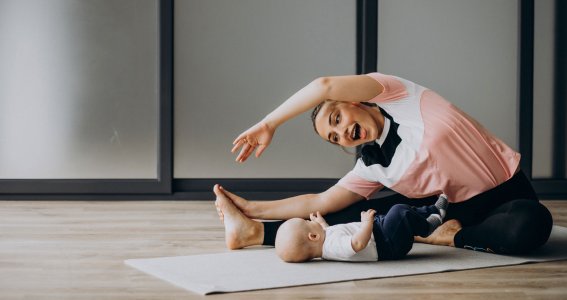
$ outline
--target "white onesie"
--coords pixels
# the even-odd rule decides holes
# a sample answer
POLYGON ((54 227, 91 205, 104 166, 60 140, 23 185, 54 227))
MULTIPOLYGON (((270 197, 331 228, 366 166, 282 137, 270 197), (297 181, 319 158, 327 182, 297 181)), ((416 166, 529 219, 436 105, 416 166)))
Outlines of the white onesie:
POLYGON ((352 248, 351 242, 352 236, 360 230, 362 223, 360 222, 352 222, 354 223, 341 224, 330 226, 326 228, 326 236, 323 245, 322 258, 327 260, 350 261, 378 261, 378 255, 374 236, 372 233, 369 243, 364 249, 357 253, 352 248))

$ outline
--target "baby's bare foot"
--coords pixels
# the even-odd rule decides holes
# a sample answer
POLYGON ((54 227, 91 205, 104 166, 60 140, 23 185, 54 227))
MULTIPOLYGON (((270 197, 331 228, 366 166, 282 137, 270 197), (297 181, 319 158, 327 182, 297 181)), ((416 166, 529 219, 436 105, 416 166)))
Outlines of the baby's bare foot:
POLYGON ((231 199, 227 197, 217 184, 216 186, 215 184, 214 191, 217 197, 215 203, 219 216, 223 221, 225 229, 225 240, 226 244, 229 249, 238 249, 254 245, 261 245, 263 241, 263 227, 262 223, 253 220, 247 217, 232 203, 231 199))
POLYGON ((414 241, 419 243, 423 243, 435 245, 439 245, 450 246, 454 247, 454 238, 457 232, 463 229, 459 221, 454 219, 453 219, 447 221, 440 226, 427 237, 425 238, 417 236, 414 237, 414 241))

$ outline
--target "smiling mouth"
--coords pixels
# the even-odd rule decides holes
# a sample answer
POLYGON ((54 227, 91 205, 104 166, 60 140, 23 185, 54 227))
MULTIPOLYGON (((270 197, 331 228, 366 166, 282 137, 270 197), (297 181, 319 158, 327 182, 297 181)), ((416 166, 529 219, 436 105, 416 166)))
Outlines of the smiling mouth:
POLYGON ((360 134, 361 128, 359 124, 357 123, 356 122, 352 131, 352 135, 351 136, 354 141, 360 139, 360 134))

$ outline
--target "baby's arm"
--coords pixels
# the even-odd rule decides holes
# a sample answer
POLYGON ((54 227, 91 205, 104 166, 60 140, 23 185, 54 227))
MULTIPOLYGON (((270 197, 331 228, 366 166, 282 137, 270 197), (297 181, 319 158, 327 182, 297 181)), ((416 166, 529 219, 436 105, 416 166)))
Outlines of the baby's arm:
POLYGON ((310 216, 310 220, 318 223, 325 229, 330 226, 328 224, 322 216, 318 210, 316 213, 311 213, 310 216))
POLYGON ((352 237, 351 242, 352 249, 356 252, 359 252, 366 248, 371 237, 373 228, 374 218, 376 211, 372 209, 361 212, 361 222, 362 224, 360 230, 352 237))

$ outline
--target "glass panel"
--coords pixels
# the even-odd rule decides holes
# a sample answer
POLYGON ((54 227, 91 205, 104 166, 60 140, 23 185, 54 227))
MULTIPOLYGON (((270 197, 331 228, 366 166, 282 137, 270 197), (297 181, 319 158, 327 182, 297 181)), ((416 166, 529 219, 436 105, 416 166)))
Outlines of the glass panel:
POLYGON ((325 75, 355 74, 356 70, 356 2, 340 0, 238 0, 185 0, 175 2, 175 144, 174 177, 182 178, 340 178, 353 167, 354 157, 322 141, 313 130, 308 112, 279 128, 271 145, 260 159, 251 158, 243 166, 235 162, 236 156, 230 153, 233 139, 244 130, 253 125, 295 92, 317 77, 325 75))
POLYGON ((533 178, 551 177, 552 173, 553 125, 554 69, 554 22, 555 18, 554 7, 554 0, 538 0, 535 6, 534 51, 534 99, 533 128, 534 132, 533 139, 533 178))
POLYGON ((518 150, 517 126, 517 90, 518 0, 499 1, 481 0, 430 0, 424 1, 402 0, 379 0, 378 70, 409 79, 434 90, 477 120, 511 147, 518 150))
POLYGON ((0 0, 0 152, 0 179, 157 178, 158 111, 158 1, 140 0, 108 0, 86 1, 56 0, 0 0))

